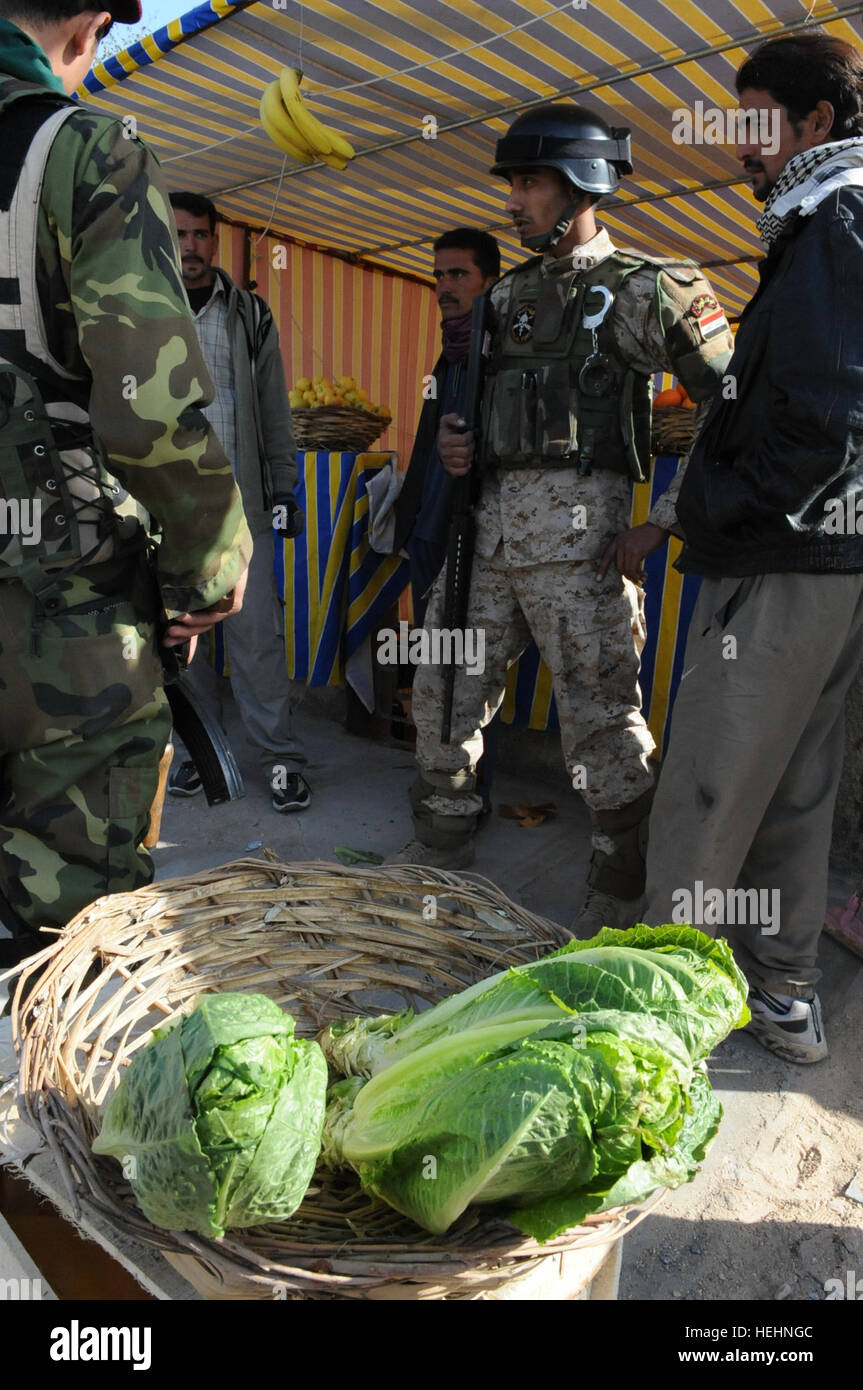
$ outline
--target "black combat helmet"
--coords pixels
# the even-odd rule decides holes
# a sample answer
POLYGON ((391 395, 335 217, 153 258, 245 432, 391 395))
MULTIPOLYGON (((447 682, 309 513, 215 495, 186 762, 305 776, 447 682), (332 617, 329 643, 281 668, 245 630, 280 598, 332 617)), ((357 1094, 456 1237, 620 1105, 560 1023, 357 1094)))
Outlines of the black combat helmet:
POLYGON ((559 102, 537 106, 517 117, 506 135, 497 142, 495 160, 490 173, 504 176, 516 168, 549 167, 557 169, 578 188, 588 193, 601 194, 614 192, 619 185, 621 175, 632 173, 629 129, 609 127, 603 119, 588 109, 574 104, 559 102))

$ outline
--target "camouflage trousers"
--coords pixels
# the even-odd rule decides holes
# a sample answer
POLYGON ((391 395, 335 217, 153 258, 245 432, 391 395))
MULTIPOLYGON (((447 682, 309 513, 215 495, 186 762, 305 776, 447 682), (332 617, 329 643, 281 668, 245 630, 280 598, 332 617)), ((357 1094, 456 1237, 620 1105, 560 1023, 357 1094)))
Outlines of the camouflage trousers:
POLYGON ((159 759, 170 736, 171 721, 155 639, 155 597, 143 557, 103 563, 63 579, 38 620, 34 620, 34 597, 18 581, 0 581, 0 890, 20 921, 7 923, 14 932, 63 925, 76 913, 100 895, 133 889, 152 881, 152 861, 140 843, 148 828, 150 807, 157 785, 159 759))
MULTIPOLYGON (((483 749, 481 731, 503 702, 507 670, 534 639, 551 672, 561 729, 562 750, 569 774, 591 811, 602 811, 627 806, 654 785, 648 759, 655 745, 642 715, 637 673, 645 636, 642 591, 612 568, 601 583, 595 579, 596 561, 548 563, 524 567, 508 566, 501 544, 491 559, 474 557, 466 628, 484 645, 484 668, 472 674, 464 664, 456 667, 450 743, 440 742, 445 667, 431 664, 418 666, 413 687, 413 715, 417 730, 416 754, 424 780, 446 798, 473 791, 472 774, 483 749)), ((442 629, 446 571, 442 572, 435 586, 425 618, 426 630, 442 629)), ((435 810, 448 814, 435 796, 435 810)))

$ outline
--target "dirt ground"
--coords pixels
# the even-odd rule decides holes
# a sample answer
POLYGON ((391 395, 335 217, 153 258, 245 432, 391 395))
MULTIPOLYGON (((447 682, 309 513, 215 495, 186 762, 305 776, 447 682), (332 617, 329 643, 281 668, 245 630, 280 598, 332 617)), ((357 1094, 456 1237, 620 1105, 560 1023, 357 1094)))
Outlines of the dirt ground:
POLYGON ((820 989, 831 1057, 808 1068, 781 1062, 742 1031, 725 1041, 709 1061, 709 1072, 726 1114, 699 1177, 690 1185, 668 1195, 652 1215, 625 1240, 621 1299, 760 1300, 817 1300, 841 1296, 829 1280, 839 1280, 846 1298, 851 1287, 863 1300, 863 1090, 860 1040, 863 1035, 863 963, 830 940, 823 939, 821 964, 825 974, 820 989), (843 1195, 856 1176, 860 1201, 843 1195))

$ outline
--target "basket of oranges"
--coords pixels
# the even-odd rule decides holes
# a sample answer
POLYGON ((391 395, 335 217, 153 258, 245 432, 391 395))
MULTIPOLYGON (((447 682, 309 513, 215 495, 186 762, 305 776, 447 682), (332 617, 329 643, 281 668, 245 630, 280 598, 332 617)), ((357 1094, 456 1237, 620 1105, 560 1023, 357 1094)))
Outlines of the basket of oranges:
POLYGON ((368 448, 390 424, 392 416, 387 407, 373 404, 365 390, 359 387, 352 376, 341 376, 332 381, 323 376, 299 378, 289 392, 293 423, 298 446, 308 450, 359 452, 368 448))
POLYGON ((669 453, 686 454, 694 441, 696 404, 689 397, 684 386, 679 384, 672 388, 658 393, 653 400, 652 433, 652 451, 654 455, 669 453))

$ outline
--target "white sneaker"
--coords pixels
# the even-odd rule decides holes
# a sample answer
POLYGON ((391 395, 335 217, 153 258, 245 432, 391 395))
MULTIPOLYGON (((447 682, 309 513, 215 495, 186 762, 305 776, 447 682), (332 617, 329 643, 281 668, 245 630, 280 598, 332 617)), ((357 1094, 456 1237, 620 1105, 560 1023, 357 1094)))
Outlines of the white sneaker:
POLYGON ((752 1016, 747 1028, 763 1046, 785 1060, 801 1064, 815 1063, 827 1057, 829 1053, 823 1029, 820 1001, 816 994, 809 1001, 773 994, 763 989, 750 987, 748 1002, 752 1016))

